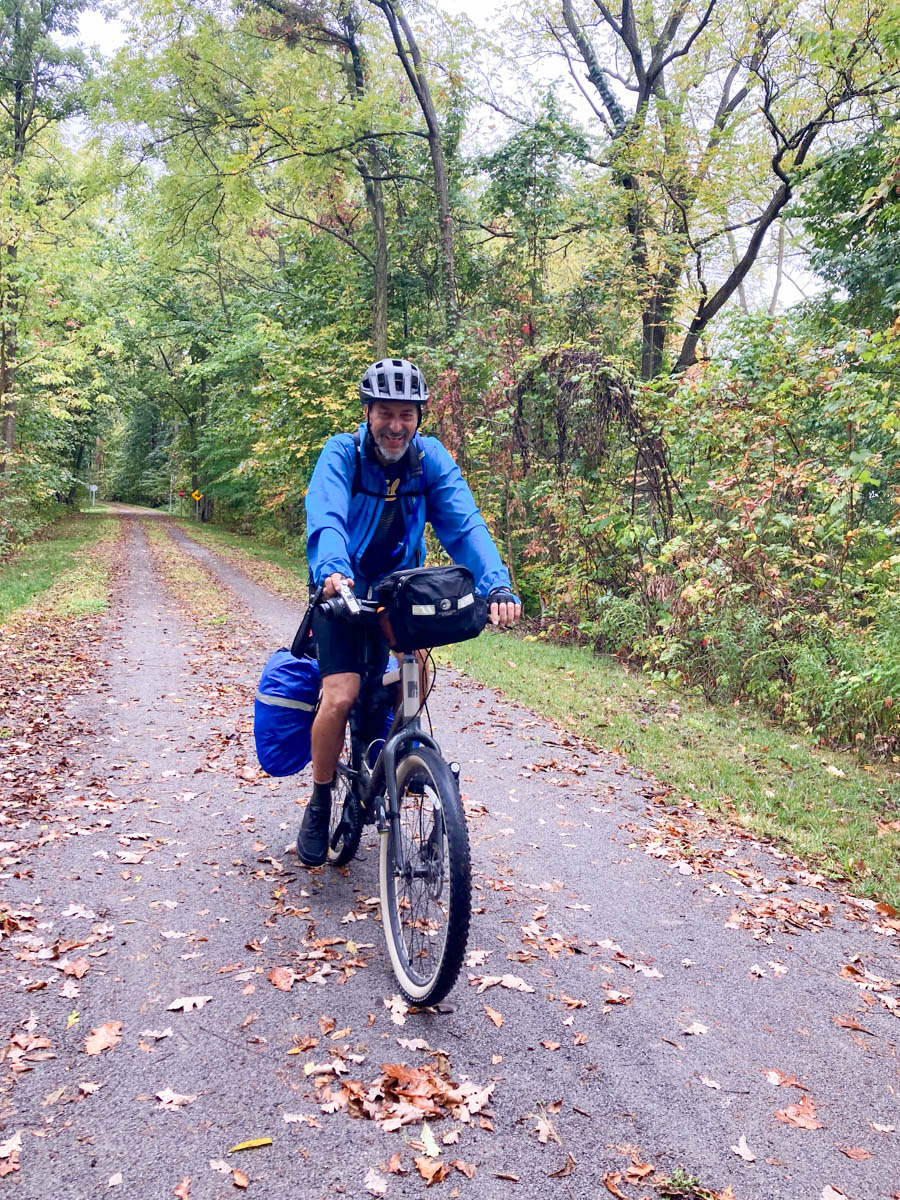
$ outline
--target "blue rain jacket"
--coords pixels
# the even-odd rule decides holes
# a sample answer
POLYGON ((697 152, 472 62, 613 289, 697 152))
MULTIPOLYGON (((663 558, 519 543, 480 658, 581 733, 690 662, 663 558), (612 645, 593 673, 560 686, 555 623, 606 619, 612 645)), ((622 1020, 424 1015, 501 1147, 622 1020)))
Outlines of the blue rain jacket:
MULTIPOLYGON (((361 423, 359 451, 351 434, 336 434, 326 442, 315 467, 306 497, 307 554, 312 580, 317 587, 334 571, 354 579, 356 593, 363 596, 377 580, 363 579, 358 566, 379 522, 387 483, 383 471, 366 455, 367 426, 361 423), (350 496, 359 459, 359 492, 350 496)), ((397 494, 404 518, 406 537, 403 554, 393 569, 402 570, 425 564, 424 522, 430 521, 442 546, 453 561, 471 570, 477 591, 486 596, 496 587, 510 588, 510 579, 472 495, 455 462, 437 439, 415 434, 407 457, 411 468, 399 484, 397 494)))

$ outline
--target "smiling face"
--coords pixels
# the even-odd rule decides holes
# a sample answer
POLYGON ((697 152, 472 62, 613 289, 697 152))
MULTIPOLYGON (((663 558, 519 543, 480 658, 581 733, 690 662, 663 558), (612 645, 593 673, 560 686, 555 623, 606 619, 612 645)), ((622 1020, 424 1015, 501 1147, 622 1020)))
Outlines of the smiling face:
POLYGON ((402 458, 418 426, 419 420, 418 405, 404 401, 383 401, 379 400, 366 407, 369 429, 379 456, 386 463, 396 463, 402 458))

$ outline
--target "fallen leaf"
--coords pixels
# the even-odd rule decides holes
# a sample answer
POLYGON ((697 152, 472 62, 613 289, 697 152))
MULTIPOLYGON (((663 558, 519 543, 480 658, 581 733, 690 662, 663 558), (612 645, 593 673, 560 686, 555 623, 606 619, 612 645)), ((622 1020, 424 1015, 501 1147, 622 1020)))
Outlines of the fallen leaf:
POLYGON ((872 1157, 871 1152, 859 1147, 851 1147, 838 1147, 843 1154, 854 1161, 864 1161, 872 1157))
POLYGON ((209 1165, 212 1170, 224 1174, 232 1174, 232 1167, 223 1159, 218 1160, 209 1160, 209 1165))
POLYGON ((117 1172, 108 1179, 107 1187, 116 1187, 121 1185, 123 1181, 123 1176, 121 1172, 117 1172))
POLYGON ((544 1115, 530 1114, 535 1116, 536 1124, 534 1130, 539 1142, 544 1146, 551 1140, 562 1146, 562 1142, 555 1128, 549 1118, 544 1115))
POLYGON ((633 1154, 631 1165, 626 1169, 625 1178, 628 1183, 636 1184, 649 1175, 653 1174, 655 1167, 646 1163, 641 1163, 633 1154))
POLYGON ((741 1134, 737 1145, 733 1145, 729 1148, 746 1162, 751 1162, 755 1161, 756 1157, 750 1149, 746 1141, 745 1135, 741 1134))
POLYGON ((276 966, 269 971, 266 977, 278 990, 286 991, 290 991, 295 979, 295 974, 293 970, 286 967, 276 966))
POLYGON ((167 1006, 167 1010, 172 1011, 180 1011, 189 1012, 196 1009, 200 1009, 213 997, 208 995, 183 997, 176 999, 167 1006))
POLYGON ((827 1184, 821 1193, 820 1200, 848 1200, 848 1197, 842 1192, 827 1184))
POLYGON ((682 1030, 683 1034, 688 1035, 702 1035, 708 1033, 708 1027, 698 1021, 696 1021, 682 1030))
POLYGON ((185 1177, 174 1189, 174 1195, 180 1199, 178 1200, 190 1200, 190 1177, 185 1177))
POLYGON ((712 1089, 720 1089, 720 1084, 712 1078, 705 1076, 700 1077, 702 1083, 706 1086, 712 1089))
POLYGON ((846 1028, 867 1034, 869 1036, 875 1036, 872 1032, 862 1026, 858 1019, 852 1015, 839 1015, 832 1018, 833 1023, 840 1027, 846 1028))
POLYGON ((259 1138, 246 1140, 235 1145, 228 1151, 229 1154, 237 1152, 265 1147, 273 1144, 273 1139, 270 1137, 259 1138))
POLYGON ((542 1040, 541 1045, 549 1051, 556 1051, 560 1049, 561 1043, 549 1040, 542 1040))
POLYGON ((232 1181, 234 1186, 241 1189, 245 1189, 249 1187, 250 1180, 246 1174, 238 1169, 234 1169, 232 1176, 232 1181))
POLYGON ((62 968, 65 975, 74 977, 80 979, 84 977, 91 965, 87 958, 81 956, 71 961, 66 961, 62 964, 62 968))
POLYGON ((173 1032, 171 1028, 167 1028, 163 1030, 153 1030, 147 1029, 139 1032, 139 1036, 143 1038, 151 1038, 155 1040, 160 1040, 172 1036, 173 1032))
POLYGON ((113 1048, 121 1041, 122 1022, 108 1022, 92 1029, 90 1034, 85 1043, 85 1052, 89 1055, 96 1055, 107 1049, 113 1048))
POLYGON ((427 1186, 431 1186, 444 1180, 449 1173, 449 1167, 443 1163, 424 1156, 415 1157, 415 1165, 421 1175, 426 1181, 427 1186))
POLYGON ((576 1165, 576 1161, 571 1153, 567 1153, 566 1159, 563 1165, 555 1171, 549 1173, 548 1178, 562 1178, 574 1173, 576 1165))
POLYGON ((872 1122, 872 1128, 876 1131, 886 1133, 892 1133, 896 1131, 896 1126, 892 1124, 881 1124, 876 1122, 872 1122))
POLYGON ((399 1152, 395 1152, 391 1157, 388 1163, 381 1168, 392 1174, 404 1174, 408 1173, 406 1168, 402 1165, 402 1157, 399 1152))
POLYGON ((419 1140, 423 1147, 427 1156, 437 1159, 440 1155, 440 1151, 433 1133, 427 1122, 423 1121, 422 1129, 418 1140, 419 1140))
POLYGON ((468 1163, 460 1159, 451 1160, 450 1166, 454 1168, 465 1176, 470 1179, 474 1178, 478 1164, 472 1163, 468 1163))
POLYGON ((628 1197, 616 1186, 623 1180, 620 1172, 606 1172, 603 1176, 603 1182, 608 1192, 621 1200, 628 1200, 628 1197))
POLYGON ((496 1178, 518 1183, 520 1177, 510 1172, 493 1172, 495 1178, 496 1178))
POLYGON ((808 1096, 804 1096, 798 1103, 788 1106, 783 1110, 777 1111, 774 1115, 775 1119, 787 1124, 800 1128, 811 1130, 822 1128, 822 1123, 817 1119, 814 1103, 808 1096))
POLYGON ((387 1180, 376 1171, 375 1168, 370 1168, 366 1174, 364 1181, 364 1186, 369 1193, 375 1196, 385 1196, 387 1191, 387 1180))
POLYGON ((498 1011, 485 1004, 484 1009, 486 1015, 498 1029, 503 1025, 503 1017, 498 1011))
POLYGON ((773 1086, 789 1086, 796 1087, 802 1090, 807 1090, 805 1086, 801 1083, 792 1075, 787 1075, 778 1069, 768 1069, 763 1072, 769 1083, 773 1086))
POLYGON ((197 1095, 178 1094, 169 1088, 166 1088, 156 1094, 156 1098, 159 1102, 159 1107, 168 1110, 174 1110, 190 1103, 197 1099, 197 1095))

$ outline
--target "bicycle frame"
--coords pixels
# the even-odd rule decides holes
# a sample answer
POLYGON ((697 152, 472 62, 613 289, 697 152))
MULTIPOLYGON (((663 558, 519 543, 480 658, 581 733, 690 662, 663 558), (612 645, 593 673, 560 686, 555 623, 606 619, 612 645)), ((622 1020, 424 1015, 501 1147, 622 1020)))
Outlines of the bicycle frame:
POLYGON ((361 748, 359 768, 356 773, 357 783, 364 785, 356 795, 364 811, 372 812, 372 800, 376 801, 374 815, 379 833, 386 831, 388 819, 398 819, 399 797, 396 776, 397 754, 405 744, 413 741, 431 748, 440 753, 440 746, 433 737, 422 730, 419 715, 421 707, 419 663, 415 653, 403 654, 400 670, 400 681, 402 692, 401 704, 391 729, 374 765, 370 768, 365 764, 364 748, 361 748), (386 790, 389 804, 383 803, 386 790))

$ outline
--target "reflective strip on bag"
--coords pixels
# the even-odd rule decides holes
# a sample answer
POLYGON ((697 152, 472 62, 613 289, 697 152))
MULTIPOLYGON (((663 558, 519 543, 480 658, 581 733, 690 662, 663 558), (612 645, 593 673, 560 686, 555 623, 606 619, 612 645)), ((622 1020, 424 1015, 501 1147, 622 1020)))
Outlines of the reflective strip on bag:
POLYGON ((265 704, 310 712, 315 712, 316 705, 306 702, 295 700, 285 697, 273 696, 257 691, 256 695, 256 699, 265 704))
POLYGON ((474 604, 475 598, 474 593, 470 593, 457 600, 457 610, 470 606, 474 604))
POLYGON ((414 616, 434 616, 436 613, 435 605, 431 604, 413 604, 411 607, 411 614, 414 616))

